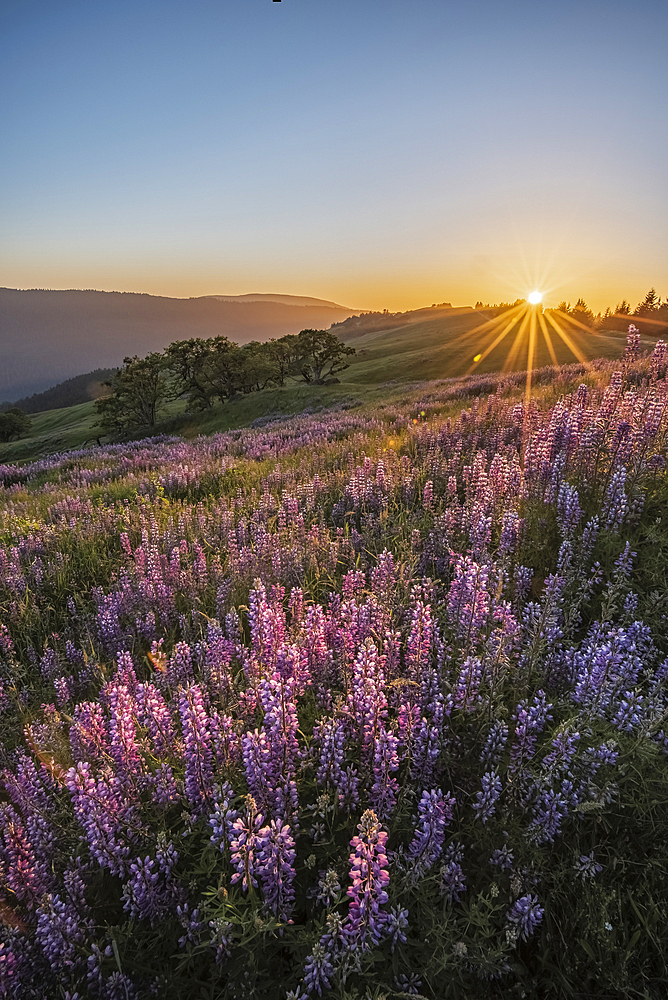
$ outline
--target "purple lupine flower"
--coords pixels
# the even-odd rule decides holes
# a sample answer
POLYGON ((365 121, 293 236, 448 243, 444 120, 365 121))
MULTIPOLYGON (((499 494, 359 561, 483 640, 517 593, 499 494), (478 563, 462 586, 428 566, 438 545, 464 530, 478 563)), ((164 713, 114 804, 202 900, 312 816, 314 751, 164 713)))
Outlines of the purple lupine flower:
POLYGON ((339 781, 338 792, 339 806, 349 813, 359 804, 359 778, 357 770, 351 766, 348 766, 345 772, 343 772, 339 781))
POLYGON ((405 944, 407 939, 405 932, 409 925, 408 916, 408 910, 398 907, 394 907, 388 912, 385 933, 391 943, 391 953, 393 954, 396 948, 399 943, 405 944))
POLYGON ((476 801, 473 805, 473 809, 476 814, 476 817, 484 823, 493 816, 496 808, 496 804, 500 796, 502 789, 502 785, 500 777, 493 771, 488 771, 482 777, 482 790, 476 793, 476 801))
POLYGON ((420 684, 424 674, 430 666, 434 636, 434 627, 431 616, 431 607, 420 600, 415 600, 411 612, 411 626, 406 648, 405 660, 406 666, 406 677, 420 684))
POLYGON ((368 758, 375 739, 384 723, 387 713, 387 701, 384 691, 384 675, 376 646, 370 641, 360 649, 354 664, 352 681, 348 698, 348 706, 354 722, 362 750, 363 758, 368 758))
POLYGON ((575 872, 583 881, 592 880, 602 871, 602 865, 596 862, 594 858, 593 850, 589 855, 581 855, 576 863, 574 867, 575 872))
POLYGON ((337 901, 341 890, 338 873, 335 868, 329 868, 326 872, 322 873, 318 883, 318 891, 316 898, 327 910, 337 901))
POLYGON ((112 874, 126 875, 131 843, 142 830, 137 820, 134 806, 125 796, 123 790, 116 782, 100 777, 96 780, 92 777, 88 762, 80 762, 69 770, 66 777, 66 785, 72 797, 76 820, 85 831, 91 853, 102 867, 108 867, 112 874))
POLYGON ((266 733, 256 730, 249 732, 241 739, 242 755, 246 780, 251 794, 261 809, 267 810, 273 797, 274 788, 268 783, 266 776, 267 771, 275 779, 274 769, 272 765, 270 744, 266 733))
POLYGON ((513 852, 504 844, 502 848, 499 849, 495 849, 490 858, 489 863, 492 865, 500 867, 502 871, 508 871, 513 868, 514 860, 513 852))
POLYGON ((179 939, 178 943, 180 948, 185 948, 187 944, 191 943, 197 945, 205 925, 200 919, 199 910, 196 908, 191 911, 188 903, 177 904, 176 913, 180 923, 185 932, 179 939))
POLYGON ((260 683, 261 702, 265 713, 263 726, 262 781, 268 791, 275 816, 292 822, 297 812, 297 797, 295 774, 299 750, 296 736, 298 725, 295 690, 298 682, 294 676, 284 676, 278 670, 269 678, 263 678, 260 683))
POLYGON ((373 764, 374 783, 369 793, 369 801, 380 820, 387 820, 395 806, 399 787, 397 779, 390 776, 399 768, 399 759, 397 751, 399 740, 393 735, 382 728, 376 742, 373 764))
POLYGON ((115 763, 118 776, 124 781, 131 781, 139 769, 140 759, 136 742, 135 700, 126 686, 113 683, 108 687, 108 694, 111 718, 109 728, 111 738, 109 752, 115 763))
POLYGON ((331 989, 331 979, 334 973, 334 967, 327 949, 322 943, 317 942, 314 946, 306 961, 304 969, 304 984, 307 991, 307 995, 315 991, 321 997, 322 989, 331 989))
POLYGON ((234 926, 230 922, 219 919, 214 919, 209 922, 209 926, 213 933, 209 944, 216 950, 215 960, 216 964, 222 964, 223 961, 231 956, 232 948, 234 926))
POLYGON ((424 790, 418 805, 418 823, 407 853, 412 862, 413 870, 421 875, 430 869, 441 854, 445 835, 445 828, 452 818, 455 799, 444 793, 438 788, 430 791, 424 790))
POLYGON ((139 858, 129 866, 129 880, 123 887, 124 910, 129 913, 131 918, 148 920, 152 926, 168 913, 173 904, 183 900, 173 878, 173 869, 178 859, 178 855, 171 843, 163 835, 159 837, 155 860, 149 857, 139 858))
POLYGON ((495 766, 500 760, 506 745, 509 729, 508 725, 500 720, 495 719, 486 738, 480 757, 481 762, 490 765, 495 766))
POLYGON ((138 722, 147 729, 154 748, 155 755, 160 758, 172 754, 174 746, 174 733, 170 711, 162 694, 154 684, 150 683, 137 685, 136 696, 136 713, 138 722))
POLYGON ((259 848, 259 832, 263 822, 263 815, 257 811, 257 806, 252 796, 247 796, 245 816, 232 814, 227 820, 227 836, 229 841, 231 856, 231 863, 235 871, 231 879, 231 885, 242 880, 242 891, 246 892, 251 887, 257 887, 256 875, 257 871, 257 852, 259 848))
POLYGON ((552 749, 544 758, 541 764, 543 771, 550 773, 568 772, 572 761, 577 751, 581 733, 565 730, 552 739, 552 749))
POLYGON ((197 685, 193 684, 181 691, 179 698, 179 709, 184 737, 185 777, 185 788, 186 796, 196 815, 201 815, 206 811, 213 788, 213 763, 212 744, 208 717, 204 704, 201 688, 197 685))
POLYGON ((75 706, 73 716, 74 720, 69 732, 70 745, 75 762, 101 763, 110 759, 110 746, 106 723, 102 707, 99 703, 89 702, 82 702, 75 706))
POLYGON ((560 485, 557 501, 557 514, 559 530, 564 538, 572 538, 582 517, 582 510, 577 489, 565 482, 560 485))
POLYGON ((441 895, 445 896, 450 904, 457 903, 467 889, 467 885, 461 862, 463 858, 463 849, 461 844, 452 844, 446 849, 444 864, 440 867, 441 895))
POLYGON ((516 724, 515 729, 515 738, 511 751, 509 770, 511 774, 522 768, 532 756, 538 736, 542 731, 547 721, 551 720, 550 710, 553 706, 546 701, 545 691, 539 690, 528 707, 524 701, 520 702, 513 717, 516 724))
POLYGON ((490 608, 490 596, 487 590, 489 575, 489 567, 477 563, 468 556, 456 556, 454 577, 450 586, 447 602, 447 612, 456 636, 460 640, 463 649, 469 649, 475 645, 487 619, 490 608))
POLYGON ((351 947, 364 950, 371 945, 378 945, 385 929, 388 914, 379 908, 388 901, 386 888, 389 883, 388 862, 385 849, 388 833, 381 828, 376 815, 371 809, 363 813, 357 828, 360 833, 351 839, 350 869, 351 885, 347 891, 350 901, 349 910, 345 925, 345 933, 351 947))
POLYGON ((533 808, 533 817, 528 832, 530 839, 538 844, 553 843, 555 836, 559 833, 562 821, 568 812, 568 803, 561 792, 555 792, 552 788, 548 788, 540 794, 533 808))
POLYGON ((238 813, 231 808, 230 804, 234 797, 234 793, 231 785, 227 781, 223 784, 215 786, 213 794, 214 809, 209 818, 209 824, 212 828, 211 843, 219 846, 222 852, 228 844, 228 833, 230 825, 238 818, 238 813))
POLYGON ((0 803, 0 832, 4 841, 4 854, 7 863, 5 878, 7 886, 16 897, 31 908, 39 903, 43 895, 52 889, 53 879, 47 859, 39 857, 30 838, 29 833, 16 810, 10 804, 0 803))
POLYGON ((319 766, 316 775, 316 782, 319 787, 338 787, 342 776, 342 770, 345 758, 345 728, 342 720, 326 719, 314 727, 314 735, 316 743, 320 746, 319 766))
POLYGON ((295 877, 294 863, 296 855, 295 842, 288 824, 282 825, 271 819, 270 824, 259 830, 257 836, 257 864, 256 869, 260 878, 266 906, 275 914, 278 920, 289 923, 294 901, 294 889, 292 884, 295 877))
POLYGON ((478 693, 482 675, 482 664, 479 658, 470 655, 462 665, 455 694, 455 707, 469 712, 473 710, 478 702, 478 693))
POLYGON ((528 940, 542 921, 544 910, 540 905, 536 896, 529 894, 518 898, 506 915, 510 930, 517 937, 523 940, 528 940))

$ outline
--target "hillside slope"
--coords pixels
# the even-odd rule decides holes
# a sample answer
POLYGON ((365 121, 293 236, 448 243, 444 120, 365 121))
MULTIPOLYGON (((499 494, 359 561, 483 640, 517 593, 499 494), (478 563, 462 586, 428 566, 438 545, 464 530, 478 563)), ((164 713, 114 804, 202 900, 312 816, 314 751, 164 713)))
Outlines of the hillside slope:
MULTIPOLYGON (((473 359, 490 347, 509 321, 502 316, 469 308, 441 311, 432 318, 423 318, 431 311, 425 310, 408 315, 416 318, 400 326, 361 332, 345 325, 337 331, 339 336, 356 349, 356 355, 350 359, 350 367, 339 376, 344 383, 378 384, 389 381, 420 381, 460 376, 472 372, 484 373, 503 370, 518 371, 527 369, 528 333, 524 331, 513 357, 513 345, 519 332, 520 322, 515 323, 496 347, 476 365, 473 359)), ((617 357, 623 353, 626 337, 625 333, 611 331, 585 331, 569 326, 566 332, 582 358, 617 357)), ((554 363, 542 333, 538 328, 533 368, 539 368, 554 363)), ((571 349, 549 328, 558 364, 567 364, 578 360, 571 349)), ((651 349, 658 337, 642 335, 641 342, 642 349, 651 349)), ((390 324, 396 323, 395 317, 390 317, 390 324)))
POLYGON ((0 289, 0 400, 14 399, 41 391, 82 372, 118 366, 126 355, 143 354, 161 349, 176 339, 225 335, 239 343, 278 337, 307 328, 326 328, 352 314, 354 309, 306 299, 305 305, 273 300, 278 296, 251 296, 251 301, 225 300, 212 296, 188 299, 179 299, 131 293, 68 290, 61 291, 0 289))

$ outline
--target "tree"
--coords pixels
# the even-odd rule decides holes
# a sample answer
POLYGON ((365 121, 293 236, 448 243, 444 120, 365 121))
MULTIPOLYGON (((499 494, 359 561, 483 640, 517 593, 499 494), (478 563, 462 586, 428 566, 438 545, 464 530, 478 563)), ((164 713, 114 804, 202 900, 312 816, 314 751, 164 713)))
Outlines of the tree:
MULTIPOLYGON (((174 341, 164 351, 167 370, 172 377, 171 391, 173 398, 177 399, 186 396, 189 409, 206 409, 212 405, 212 392, 205 374, 205 367, 210 355, 215 349, 211 339, 193 338, 183 341, 174 341)), ((228 338, 221 338, 229 344, 228 338)))
POLYGON ((580 297, 570 312, 571 317, 581 323, 592 328, 595 324, 595 318, 593 312, 587 305, 583 298, 580 297))
POLYGON ((304 382, 315 384, 322 384, 330 377, 348 367, 345 357, 356 354, 355 349, 346 345, 335 336, 331 331, 323 330, 306 329, 301 331, 298 336, 296 347, 297 358, 294 366, 304 382))
POLYGON ((565 314, 570 314, 571 310, 570 303, 563 300, 557 305, 557 311, 561 312, 565 314))
POLYGON ((18 407, 13 407, 1 413, 0 414, 0 441, 8 442, 15 438, 19 438, 30 430, 32 423, 30 416, 18 407))
POLYGON ((630 313, 630 303, 626 299, 622 299, 620 303, 615 307, 615 315, 628 316, 630 313))
POLYGON ((638 304, 634 312, 634 316, 647 317, 651 317, 660 310, 661 300, 653 286, 648 292, 642 302, 638 304))
POLYGON ((143 358, 136 356, 124 358, 123 365, 107 383, 111 391, 109 395, 96 401, 96 408, 101 417, 99 424, 108 432, 123 432, 137 428, 151 428, 155 426, 158 414, 168 396, 168 387, 165 360, 162 354, 155 352, 143 358))

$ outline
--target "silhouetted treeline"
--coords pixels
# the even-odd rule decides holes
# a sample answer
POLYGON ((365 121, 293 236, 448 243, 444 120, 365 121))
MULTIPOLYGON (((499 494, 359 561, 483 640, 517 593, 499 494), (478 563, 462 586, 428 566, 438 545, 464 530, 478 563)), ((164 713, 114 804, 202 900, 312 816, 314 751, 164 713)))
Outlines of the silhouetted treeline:
POLYGON ((557 309, 586 326, 595 329, 626 332, 630 321, 639 321, 641 332, 650 335, 659 335, 663 332, 667 332, 668 320, 668 299, 662 299, 652 287, 633 310, 627 300, 623 299, 613 309, 609 307, 602 313, 594 314, 583 298, 578 298, 574 306, 565 301, 560 302, 557 309))
POLYGON ((101 416, 100 424, 106 432, 121 433, 138 428, 155 426, 164 407, 169 400, 185 399, 187 411, 203 410, 241 395, 261 390, 271 385, 282 386, 289 380, 325 385, 338 381, 334 376, 349 366, 345 358, 355 353, 354 348, 346 346, 329 330, 304 329, 297 335, 290 335, 263 343, 255 341, 241 346, 222 336, 205 339, 197 338, 173 342, 162 352, 154 352, 142 358, 135 356, 125 358, 123 366, 108 381, 109 394, 99 399, 96 406, 101 416))
POLYGON ((69 379, 49 389, 14 402, 4 402, 0 404, 0 411, 5 411, 15 407, 20 409, 27 413, 34 413, 77 405, 97 398, 106 390, 104 385, 113 375, 118 370, 115 368, 101 368, 69 379))

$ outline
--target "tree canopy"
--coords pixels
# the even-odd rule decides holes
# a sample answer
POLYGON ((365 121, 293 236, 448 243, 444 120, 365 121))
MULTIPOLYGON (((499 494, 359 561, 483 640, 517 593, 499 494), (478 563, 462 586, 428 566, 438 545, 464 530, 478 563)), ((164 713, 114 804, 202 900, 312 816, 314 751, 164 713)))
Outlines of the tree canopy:
POLYGON ((0 413, 0 441, 4 442, 8 442, 15 438, 19 438, 28 432, 32 424, 30 416, 21 409, 13 406, 12 408, 0 413))
POLYGON ((152 353, 142 359, 136 356, 124 359, 124 365, 106 383, 111 393, 96 402, 102 428, 111 433, 123 433, 133 429, 154 427, 165 403, 183 398, 189 411, 208 409, 216 402, 224 402, 238 395, 260 391, 271 385, 282 386, 289 380, 322 386, 348 366, 347 358, 355 353, 354 348, 348 347, 332 331, 307 329, 299 333, 261 343, 256 341, 240 346, 223 336, 204 339, 198 338, 172 342, 162 353, 152 353))

